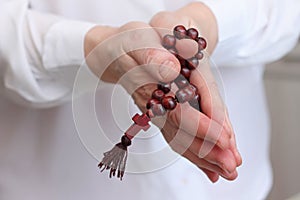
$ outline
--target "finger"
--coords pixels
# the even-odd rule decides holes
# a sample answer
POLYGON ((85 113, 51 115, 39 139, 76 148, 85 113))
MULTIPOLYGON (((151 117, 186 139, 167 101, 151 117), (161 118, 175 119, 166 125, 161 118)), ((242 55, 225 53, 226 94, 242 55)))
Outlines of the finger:
POLYGON ((219 123, 219 124, 223 125, 225 121, 226 112, 225 111, 225 106, 221 97, 218 86, 212 73, 209 64, 207 60, 205 60, 205 61, 199 64, 198 68, 192 72, 190 79, 191 83, 193 83, 198 89, 199 94, 201 98, 201 103, 200 101, 202 112, 203 112, 212 119, 213 119, 219 123))
POLYGON ((148 71, 156 80, 161 81, 169 82, 175 79, 178 75, 180 71, 180 65, 178 61, 175 56, 162 47, 161 42, 161 38, 153 28, 146 24, 139 22, 133 22, 125 25, 127 31, 123 33, 122 37, 122 41, 123 51, 129 55, 140 65, 147 65, 146 71, 148 71))
POLYGON ((217 146, 211 143, 195 137, 193 137, 187 134, 183 131, 179 130, 174 138, 175 141, 180 144, 187 149, 188 149, 193 153, 199 157, 204 159, 213 164, 217 165, 225 171, 229 173, 231 173, 236 169, 237 165, 235 158, 233 154, 229 149, 223 150, 221 149, 217 146))
POLYGON ((214 183, 218 181, 219 179, 219 174, 215 172, 208 170, 204 168, 201 168, 200 166, 200 168, 206 175, 210 180, 213 184, 214 183))
POLYGON ((231 138, 230 139, 230 148, 235 157, 237 165, 238 166, 240 166, 242 163, 242 158, 238 150, 237 145, 235 134, 231 123, 229 119, 229 117, 227 109, 226 110, 226 119, 225 119, 227 124, 229 125, 229 129, 230 128, 232 133, 233 133, 231 138))
POLYGON ((198 72, 192 74, 191 81, 198 87, 199 93, 201 97, 201 107, 204 112, 213 119, 217 121, 223 128, 223 132, 225 132, 229 135, 230 139, 230 148, 235 157, 237 165, 241 165, 242 161, 241 157, 237 149, 236 144, 234 132, 230 121, 228 115, 227 109, 223 102, 223 101, 219 93, 218 87, 213 77, 211 72, 208 68, 208 66, 199 66, 198 72))
POLYGON ((170 144, 171 147, 174 151, 183 156, 189 160, 193 163, 200 168, 204 168, 210 171, 215 172, 222 176, 223 177, 228 180, 234 180, 237 176, 237 174, 236 169, 233 173, 229 173, 223 170, 218 166, 210 163, 204 159, 200 158, 194 154, 189 150, 187 150, 182 146, 175 141, 170 144))
POLYGON ((230 148, 234 155, 236 160, 237 166, 243 165, 242 164, 242 159, 241 155, 238 150, 236 144, 235 135, 234 133, 230 140, 230 142, 231 148, 230 148))
POLYGON ((149 21, 150 26, 155 27, 158 32, 161 36, 162 37, 166 34, 170 34, 174 27, 178 25, 178 24, 182 25, 186 27, 190 27, 191 23, 190 19, 186 17, 183 17, 178 15, 173 12, 163 11, 164 12, 160 12, 153 16, 150 22, 149 21))
POLYGON ((174 55, 173 55, 166 50, 164 49, 157 49, 149 48, 147 49, 141 50, 137 50, 130 53, 130 54, 136 61, 139 65, 145 65, 147 66, 146 71, 152 75, 155 79, 156 80, 163 82, 170 82, 172 81, 179 75, 180 71, 180 66, 179 62, 174 55))
POLYGON ((209 118, 204 114, 194 109, 190 105, 186 104, 178 104, 174 111, 168 114, 168 119, 174 126, 178 127, 183 130, 191 136, 206 140, 210 142, 219 146, 220 148, 225 149, 229 148, 230 143, 230 139, 229 135, 226 131, 220 124, 209 118))

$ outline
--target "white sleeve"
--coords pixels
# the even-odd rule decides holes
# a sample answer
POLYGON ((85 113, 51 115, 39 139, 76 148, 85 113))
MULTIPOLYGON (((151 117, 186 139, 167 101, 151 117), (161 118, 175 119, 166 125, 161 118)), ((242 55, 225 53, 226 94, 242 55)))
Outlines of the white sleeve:
POLYGON ((219 31, 219 42, 212 57, 214 61, 217 65, 228 66, 245 66, 268 63, 280 58, 293 48, 298 39, 300 31, 299 21, 300 21, 300 0, 212 0, 200 0, 210 8, 215 15, 217 20, 219 31))
POLYGON ((59 104, 70 98, 75 74, 78 69, 84 60, 83 43, 86 32, 96 24, 65 19, 61 17, 34 11, 29 9, 27 0, 0 0, 0 24, 1 28, 0 35, 0 89, 1 95, 4 95, 19 103, 29 106, 40 107, 47 107, 59 104))

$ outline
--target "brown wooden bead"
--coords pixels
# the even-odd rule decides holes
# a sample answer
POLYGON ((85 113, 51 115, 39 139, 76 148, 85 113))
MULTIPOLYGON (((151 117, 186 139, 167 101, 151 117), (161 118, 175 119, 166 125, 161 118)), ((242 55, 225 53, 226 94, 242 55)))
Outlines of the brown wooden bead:
POLYGON ((198 48, 200 52, 201 51, 204 50, 207 46, 207 44, 206 40, 202 37, 198 37, 196 40, 198 44, 198 48))
POLYGON ((160 103, 160 101, 156 99, 152 99, 148 100, 148 101, 146 105, 146 108, 149 109, 154 105, 160 103))
POLYGON ((151 111, 153 112, 154 116, 163 116, 166 112, 166 111, 162 104, 158 103, 160 104, 156 104, 152 106, 151 111))
POLYGON ((187 36, 192 39, 195 40, 197 39, 198 35, 198 31, 194 28, 189 28, 187 31, 187 36))
POLYGON ((176 39, 175 36, 171 35, 165 35, 162 40, 162 44, 165 48, 169 49, 170 48, 174 48, 176 43, 176 39))
POLYGON ((199 102, 200 100, 200 95, 196 93, 196 94, 193 99, 194 99, 199 102))
POLYGON ((191 100, 197 95, 196 90, 193 85, 187 85, 187 86, 181 89, 176 92, 176 97, 178 101, 178 102, 183 103, 191 100))
POLYGON ((178 55, 177 58, 182 68, 183 67, 187 67, 187 63, 186 59, 185 59, 178 55))
POLYGON ((203 52, 199 51, 194 57, 198 59, 199 60, 203 59, 204 55, 203 52))
POLYGON ((183 88, 189 85, 189 81, 181 75, 179 75, 174 81, 174 82, 177 86, 179 89, 183 88))
POLYGON ((198 94, 194 94, 190 101, 200 102, 198 101, 200 101, 200 95, 198 94))
POLYGON ((170 92, 171 88, 171 83, 166 83, 160 82, 159 84, 158 82, 157 88, 161 90, 166 94, 170 92))
POLYGON ((177 101, 180 103, 184 103, 188 101, 189 101, 189 97, 188 94, 183 90, 181 89, 177 91, 175 96, 176 96, 177 101))
POLYGON ((131 140, 125 135, 124 134, 121 138, 121 141, 122 145, 126 147, 131 145, 131 140))
POLYGON ((175 109, 175 108, 177 104, 175 98, 174 98, 171 96, 167 96, 162 99, 162 104, 164 108, 168 110, 172 110, 175 109))
POLYGON ((188 59, 187 63, 188 63, 187 67, 191 70, 193 70, 198 67, 199 62, 197 58, 193 57, 193 58, 188 59))
POLYGON ((201 111, 200 108, 200 95, 198 94, 196 94, 189 102, 190 105, 194 108, 199 111, 201 111))
POLYGON ((154 90, 152 94, 152 98, 156 99, 160 101, 162 100, 162 99, 165 95, 163 91, 159 89, 155 89, 157 90, 154 90))
POLYGON ((182 75, 187 79, 189 79, 191 74, 191 70, 185 67, 182 67, 180 73, 182 75))
POLYGON ((182 89, 184 90, 190 95, 196 96, 195 95, 195 89, 194 91, 193 87, 190 86, 192 85, 189 85, 184 88, 182 89))
POLYGON ((174 35, 177 39, 181 39, 186 38, 187 34, 187 31, 183 25, 179 25, 177 26, 173 29, 173 33, 174 35))
POLYGON ((182 90, 186 92, 188 96, 189 99, 195 98, 193 97, 196 95, 195 90, 190 86, 192 85, 187 85, 189 86, 184 87, 182 90))
POLYGON ((193 91, 196 95, 198 93, 198 89, 194 84, 190 83, 190 85, 188 86, 192 91, 193 89, 193 91))

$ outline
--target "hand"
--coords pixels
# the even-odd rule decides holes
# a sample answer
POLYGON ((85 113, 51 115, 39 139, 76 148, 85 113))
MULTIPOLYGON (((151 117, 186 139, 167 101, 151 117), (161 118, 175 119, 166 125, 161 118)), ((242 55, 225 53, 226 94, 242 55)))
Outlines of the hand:
MULTIPOLYGON (((218 88, 210 69, 209 63, 204 62, 193 72, 189 81, 198 87, 201 98, 201 113, 192 108, 188 105, 177 106, 176 110, 169 112, 166 122, 163 126, 162 133, 173 149, 175 151, 182 155, 202 169, 212 182, 216 182, 220 175, 229 180, 234 180, 237 176, 236 168, 242 163, 241 157, 237 150, 234 133, 228 117, 227 110, 219 94, 218 88), (198 126, 195 127, 195 121, 198 126)), ((217 38, 217 28, 215 18, 209 9, 201 3, 192 3, 174 12, 163 12, 159 13, 152 18, 150 25, 159 28, 164 28, 171 31, 176 25, 181 24, 187 27, 194 27, 198 29, 208 42, 207 52, 211 54, 216 46, 217 38)), ((162 38, 166 33, 161 29, 156 29, 162 38)))
MULTIPOLYGON (((131 94, 138 88, 146 84, 161 81, 172 81, 178 76, 180 69, 179 61, 175 57, 162 47, 160 37, 156 31, 146 23, 138 22, 130 22, 118 28, 98 26, 91 29, 87 34, 85 38, 84 49, 86 61, 91 70, 104 81, 112 83, 116 83, 120 84, 131 94)), ((139 89, 145 96, 144 92, 151 94, 151 91, 139 89)))
MULTIPOLYGON (((148 83, 160 81, 168 82, 173 80, 179 73, 180 68, 178 60, 161 46, 161 33, 146 24, 138 22, 131 22, 119 28, 106 27, 98 26, 89 31, 85 40, 85 53, 87 63, 93 72, 105 81, 113 83, 120 83, 133 97, 137 105, 144 111, 147 100, 150 98, 152 91, 156 88, 156 84, 150 84, 148 83)), ((189 150, 182 154, 202 169, 212 181, 216 181, 219 173, 229 179, 234 179, 236 176, 235 168, 239 162, 234 160, 228 146, 231 131, 222 131, 221 136, 206 133, 209 124, 215 124, 219 130, 224 127, 210 118, 214 115, 207 116, 208 111, 210 106, 206 106, 203 100, 201 104, 203 110, 207 111, 204 115, 189 107, 183 115, 204 118, 205 120, 200 121, 197 133, 197 137, 195 138, 194 124, 188 124, 188 120, 180 119, 180 106, 173 112, 168 115, 167 122, 162 130, 168 142, 171 140, 178 130, 177 136, 185 137, 185 140, 195 140, 192 145, 187 147, 190 142, 179 143, 179 147, 170 142, 170 144, 175 151, 180 152, 180 148, 189 150), (196 151, 194 147, 205 146, 207 140, 211 141, 213 151, 204 158, 200 159, 197 153, 190 154, 196 151), (181 123, 187 128, 179 129, 181 123), (224 173, 228 168, 232 173, 224 173), (216 153, 221 153, 228 156, 220 156, 216 153)), ((210 97, 205 98, 205 92, 210 90, 204 86, 207 80, 213 80, 209 70, 206 70, 207 74, 203 73, 207 77, 204 79, 191 78, 192 82, 197 84, 198 87, 202 85, 201 94, 203 91, 202 99, 208 99, 206 104, 217 105, 216 103, 209 102, 210 97), (195 80, 203 80, 199 83, 195 80)), ((209 49, 213 49, 215 41, 208 39, 210 43, 209 49)), ((175 26, 184 20, 182 19, 173 24, 175 26)), ((170 31, 174 26, 169 23, 170 31)), ((189 27, 191 24, 180 23, 189 27)), ((153 25, 156 20, 152 20, 153 25)), ((173 141, 182 141, 180 139, 173 141)), ((170 22, 170 20, 163 21, 170 22)))

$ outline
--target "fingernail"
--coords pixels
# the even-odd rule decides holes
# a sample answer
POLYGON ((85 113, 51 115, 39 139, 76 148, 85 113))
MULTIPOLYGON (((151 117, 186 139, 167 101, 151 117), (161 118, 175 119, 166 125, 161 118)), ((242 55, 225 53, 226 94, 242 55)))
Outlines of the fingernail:
POLYGON ((163 80, 164 79, 170 79, 169 75, 172 74, 175 68, 175 66, 174 62, 168 60, 164 62, 163 62, 160 67, 159 72, 159 73, 163 80))

